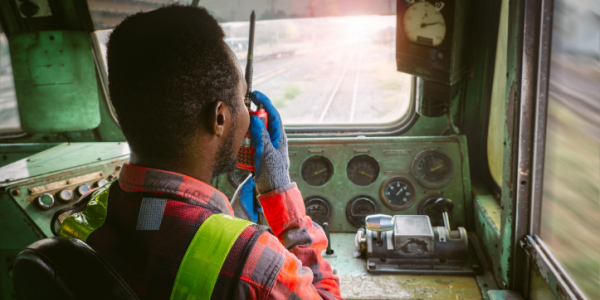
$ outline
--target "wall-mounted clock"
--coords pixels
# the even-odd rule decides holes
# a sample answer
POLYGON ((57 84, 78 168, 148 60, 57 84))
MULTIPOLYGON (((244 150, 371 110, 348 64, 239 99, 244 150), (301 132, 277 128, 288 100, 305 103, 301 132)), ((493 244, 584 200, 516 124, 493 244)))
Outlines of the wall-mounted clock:
POLYGON ((462 79, 469 70, 470 66, 470 59, 469 48, 465 45, 467 41, 471 14, 471 0, 397 0, 397 37, 396 58, 398 71, 416 75, 427 81, 432 81, 448 85, 453 85, 462 79))

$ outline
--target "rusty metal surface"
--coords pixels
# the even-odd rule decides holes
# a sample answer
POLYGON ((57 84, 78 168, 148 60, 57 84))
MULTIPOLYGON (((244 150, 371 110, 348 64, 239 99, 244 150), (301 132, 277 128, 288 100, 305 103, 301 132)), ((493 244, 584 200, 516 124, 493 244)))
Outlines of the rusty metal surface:
POLYGON ((375 276, 367 273, 364 259, 353 257, 354 241, 354 234, 339 233, 341 234, 331 234, 332 247, 337 255, 337 258, 326 258, 337 271, 337 275, 340 279, 340 285, 342 296, 347 299, 473 299, 484 299, 474 276, 437 276, 403 275, 385 275, 375 276))

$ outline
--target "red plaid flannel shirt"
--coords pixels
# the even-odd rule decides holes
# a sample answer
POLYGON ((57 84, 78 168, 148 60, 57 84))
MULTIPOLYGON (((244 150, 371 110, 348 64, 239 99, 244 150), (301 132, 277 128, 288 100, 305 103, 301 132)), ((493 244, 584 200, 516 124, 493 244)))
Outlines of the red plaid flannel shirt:
MULTIPOLYGON (((88 236, 87 243, 106 259, 143 299, 168 299, 181 261, 194 235, 204 220, 214 213, 233 215, 233 211, 225 195, 205 183, 181 174, 135 166, 127 163, 123 166, 117 187, 111 187, 105 224, 88 236), (181 197, 197 201, 200 206, 178 201, 181 197)), ((341 299, 338 278, 333 274, 331 265, 322 258, 321 253, 327 246, 327 240, 321 228, 306 215, 301 195, 295 184, 291 183, 275 191, 259 196, 263 209, 274 235, 257 225, 250 226, 244 230, 230 251, 218 277, 212 299, 234 298, 239 299, 341 299), (239 279, 237 283, 232 282, 237 271, 239 279)))

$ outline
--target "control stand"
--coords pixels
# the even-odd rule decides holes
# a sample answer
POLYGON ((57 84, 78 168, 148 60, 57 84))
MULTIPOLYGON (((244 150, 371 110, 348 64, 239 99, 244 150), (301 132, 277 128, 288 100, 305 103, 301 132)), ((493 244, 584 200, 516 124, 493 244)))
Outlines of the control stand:
POLYGON ((467 232, 464 227, 459 227, 455 230, 451 230, 448 213, 452 211, 453 207, 452 200, 445 198, 438 198, 433 205, 434 210, 443 215, 444 226, 433 227, 427 215, 396 215, 392 216, 379 214, 367 216, 365 220, 366 228, 360 228, 357 233, 355 239, 356 248, 354 257, 366 257, 367 262, 366 267, 368 272, 375 273, 418 274, 471 275, 479 273, 479 265, 474 254, 469 256, 469 246, 467 232))

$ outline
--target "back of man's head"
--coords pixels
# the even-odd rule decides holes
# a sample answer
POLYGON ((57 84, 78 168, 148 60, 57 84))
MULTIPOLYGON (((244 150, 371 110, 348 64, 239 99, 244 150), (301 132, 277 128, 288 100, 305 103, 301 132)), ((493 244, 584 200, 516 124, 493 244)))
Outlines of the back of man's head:
POLYGON ((146 157, 173 159, 182 158, 190 145, 190 141, 201 124, 204 114, 203 107, 218 100, 227 103, 233 115, 237 106, 233 104, 241 77, 231 53, 223 40, 224 34, 216 20, 203 8, 172 5, 149 12, 136 14, 127 18, 117 26, 111 35, 107 47, 110 98, 115 110, 123 132, 133 152, 146 157))

